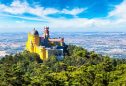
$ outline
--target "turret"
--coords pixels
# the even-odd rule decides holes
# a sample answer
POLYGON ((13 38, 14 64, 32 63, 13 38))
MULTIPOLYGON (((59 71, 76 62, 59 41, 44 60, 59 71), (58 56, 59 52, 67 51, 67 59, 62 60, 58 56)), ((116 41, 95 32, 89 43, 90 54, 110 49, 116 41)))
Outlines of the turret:
POLYGON ((48 40, 49 36, 49 27, 44 27, 44 38, 47 38, 48 40))
POLYGON ((39 36, 39 34, 37 30, 34 29, 36 28, 34 28, 31 33, 31 34, 35 36, 39 36))
POLYGON ((39 45, 40 44, 40 40, 38 31, 34 29, 33 30, 31 33, 31 39, 33 43, 33 45, 39 45))

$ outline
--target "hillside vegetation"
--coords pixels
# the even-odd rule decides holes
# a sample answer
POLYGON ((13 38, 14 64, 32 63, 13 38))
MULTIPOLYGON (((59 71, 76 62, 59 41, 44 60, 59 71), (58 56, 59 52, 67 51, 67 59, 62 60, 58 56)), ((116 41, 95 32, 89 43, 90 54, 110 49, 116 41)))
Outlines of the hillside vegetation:
POLYGON ((56 56, 52 56, 47 60, 49 61, 42 61, 40 60, 38 55, 25 51, 21 53, 17 54, 13 56, 12 55, 6 56, 0 60, 0 86, 126 86, 126 60, 124 59, 119 59, 109 58, 108 56, 104 56, 97 54, 94 52, 89 52, 83 48, 71 45, 69 45, 68 48, 68 53, 62 61, 58 61, 55 57, 56 56))

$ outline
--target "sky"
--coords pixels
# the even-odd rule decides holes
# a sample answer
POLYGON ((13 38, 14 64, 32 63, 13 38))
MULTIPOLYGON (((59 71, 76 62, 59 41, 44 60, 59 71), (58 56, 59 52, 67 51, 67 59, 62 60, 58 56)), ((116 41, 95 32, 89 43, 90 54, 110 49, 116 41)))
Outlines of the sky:
POLYGON ((0 0, 0 32, 27 32, 35 28, 38 30, 42 30, 44 26, 49 26, 51 31, 61 32, 126 32, 126 0, 0 0))

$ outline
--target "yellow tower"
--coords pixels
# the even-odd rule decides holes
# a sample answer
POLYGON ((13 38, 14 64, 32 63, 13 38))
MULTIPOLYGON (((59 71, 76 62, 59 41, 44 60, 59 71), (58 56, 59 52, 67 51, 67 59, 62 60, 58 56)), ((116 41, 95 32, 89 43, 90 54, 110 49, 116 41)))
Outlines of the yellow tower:
POLYGON ((37 46, 41 45, 40 44, 40 40, 38 31, 34 29, 31 33, 28 34, 28 40, 26 44, 26 50, 30 51, 31 52, 36 52, 37 48, 36 50, 37 46))
POLYGON ((37 53, 40 57, 42 60, 46 60, 46 51, 45 47, 41 46, 40 43, 40 39, 38 31, 34 29, 31 33, 28 33, 28 39, 26 43, 26 50, 32 53, 37 53))

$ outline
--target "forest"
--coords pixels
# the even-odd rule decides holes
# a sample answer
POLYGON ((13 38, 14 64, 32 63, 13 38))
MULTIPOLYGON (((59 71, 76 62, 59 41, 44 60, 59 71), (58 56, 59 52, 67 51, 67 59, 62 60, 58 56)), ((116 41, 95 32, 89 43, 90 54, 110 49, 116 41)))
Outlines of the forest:
POLYGON ((108 56, 103 56, 94 52, 95 51, 90 51, 90 52, 85 49, 84 48, 73 45, 68 45, 68 53, 69 54, 65 55, 64 59, 59 61, 55 56, 51 56, 47 61, 42 61, 40 60, 38 55, 34 53, 29 53, 28 51, 24 51, 20 53, 18 53, 14 55, 7 55, 4 57, 0 59, 0 86, 126 86, 126 59, 115 58, 111 58, 108 56))

